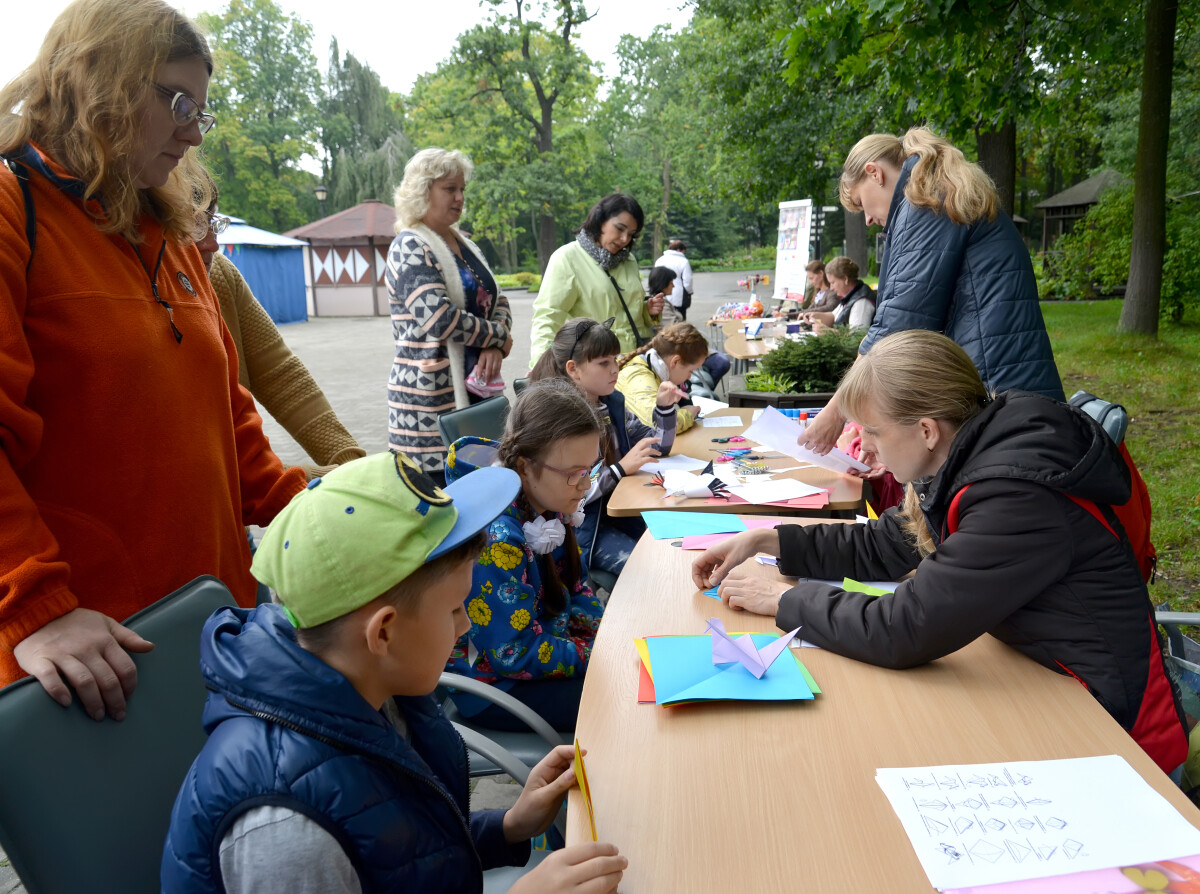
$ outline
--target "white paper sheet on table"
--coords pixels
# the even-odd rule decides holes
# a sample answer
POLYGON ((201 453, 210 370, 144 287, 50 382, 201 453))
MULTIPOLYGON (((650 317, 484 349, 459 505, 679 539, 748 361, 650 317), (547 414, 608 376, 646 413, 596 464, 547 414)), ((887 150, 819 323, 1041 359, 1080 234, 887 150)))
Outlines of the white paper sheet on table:
POLYGON ((747 439, 768 448, 839 473, 845 473, 849 470, 869 471, 869 467, 836 448, 823 456, 799 445, 798 440, 803 431, 798 422, 789 418, 772 407, 767 407, 756 421, 742 433, 747 439))
POLYGON ((804 497, 826 492, 823 488, 808 485, 794 479, 786 479, 772 480, 750 480, 744 483, 736 483, 729 488, 732 493, 753 504, 762 504, 804 497))
POLYGON ((700 413, 706 415, 721 409, 725 409, 729 408, 729 404, 725 402, 699 396, 693 396, 691 399, 694 406, 699 409, 700 413))
POLYGON ((678 454, 658 459, 643 466, 641 471, 652 473, 659 471, 665 472, 669 470, 689 471, 696 471, 704 468, 708 465, 708 461, 694 458, 683 454, 678 454))
POLYGON ((933 886, 939 889, 978 886, 1121 866, 1130 866, 1200 853, 1200 833, 1118 755, 1070 759, 909 768, 877 769, 876 779, 894 808, 933 886))
POLYGON ((752 414, 752 421, 757 421, 761 416, 764 410, 760 409, 755 409, 752 414))
POLYGON ((699 420, 702 427, 709 428, 723 428, 740 427, 742 424, 740 418, 736 416, 719 416, 715 417, 706 417, 699 420))

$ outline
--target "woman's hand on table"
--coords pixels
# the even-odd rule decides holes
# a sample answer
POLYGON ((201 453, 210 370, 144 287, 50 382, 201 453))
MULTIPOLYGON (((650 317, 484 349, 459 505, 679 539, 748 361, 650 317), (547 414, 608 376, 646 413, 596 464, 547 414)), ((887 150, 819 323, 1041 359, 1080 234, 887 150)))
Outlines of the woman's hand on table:
POLYGON ((552 852, 538 866, 522 877, 509 890, 509 894, 604 894, 616 891, 628 862, 627 858, 620 856, 615 845, 603 842, 589 842, 563 848, 552 852))
POLYGON ((781 581, 766 579, 747 570, 735 568, 728 575, 719 587, 718 594, 724 603, 732 609, 772 617, 776 615, 781 596, 791 588, 791 584, 781 581))
POLYGON ((773 528, 745 531, 712 545, 693 561, 692 576, 697 589, 705 590, 721 583, 731 571, 743 562, 760 552, 777 555, 779 550, 778 532, 773 528))
POLYGON ((477 378, 486 383, 491 382, 500 376, 501 366, 504 355, 499 348, 488 348, 481 351, 475 370, 477 378))
POLYGON ((661 382, 656 395, 656 403, 657 407, 663 410, 667 410, 689 395, 676 385, 668 380, 661 382))
POLYGON ((137 670, 128 652, 149 652, 154 645, 109 617, 93 610, 76 608, 33 632, 14 647, 14 656, 22 669, 37 678, 49 696, 65 707, 71 703, 71 689, 75 690, 85 711, 95 720, 102 720, 106 712, 117 720, 124 719, 127 701, 137 687, 137 670))
POLYGON ((660 456, 660 452, 658 448, 659 442, 655 437, 647 437, 635 444, 627 454, 619 461, 619 465, 626 475, 635 474, 647 463, 660 456))
POLYGON ((834 447, 844 428, 845 420, 835 403, 831 403, 821 410, 813 420, 808 423, 802 435, 798 439, 798 443, 820 455, 828 454, 834 447))

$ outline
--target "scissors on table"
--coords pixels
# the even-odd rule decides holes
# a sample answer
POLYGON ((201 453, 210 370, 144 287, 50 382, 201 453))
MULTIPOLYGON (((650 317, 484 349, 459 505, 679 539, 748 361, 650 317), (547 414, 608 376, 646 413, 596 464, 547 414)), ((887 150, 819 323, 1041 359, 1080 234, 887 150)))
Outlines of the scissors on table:
POLYGON ((740 435, 732 436, 711 439, 711 443, 717 443, 721 444, 730 443, 742 443, 746 441, 746 438, 740 435))

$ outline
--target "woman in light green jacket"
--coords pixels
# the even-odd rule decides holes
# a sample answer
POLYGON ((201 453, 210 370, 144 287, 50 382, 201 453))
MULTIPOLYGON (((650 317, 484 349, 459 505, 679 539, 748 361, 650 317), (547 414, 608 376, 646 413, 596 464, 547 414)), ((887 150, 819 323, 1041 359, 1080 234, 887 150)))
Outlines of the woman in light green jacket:
POLYGON ((559 248, 551 256, 534 305, 530 361, 533 366, 550 345, 561 326, 570 318, 583 317, 599 320, 616 318, 612 330, 619 340, 622 352, 631 352, 653 335, 653 328, 662 311, 663 295, 644 297, 638 266, 632 255, 632 248, 644 224, 644 213, 636 200, 624 194, 614 193, 602 199, 592 208, 573 242, 559 248))

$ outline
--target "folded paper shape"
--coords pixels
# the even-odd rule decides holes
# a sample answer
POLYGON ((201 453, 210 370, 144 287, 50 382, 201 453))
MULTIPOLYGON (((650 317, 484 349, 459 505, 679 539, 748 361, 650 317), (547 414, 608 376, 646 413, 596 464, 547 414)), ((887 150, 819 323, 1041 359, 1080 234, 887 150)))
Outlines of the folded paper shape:
MULTIPOLYGON (((712 664, 712 635, 648 636, 637 643, 643 666, 639 675, 639 701, 651 701, 664 706, 715 700, 779 701, 812 700, 821 690, 792 650, 786 650, 788 660, 774 661, 760 679, 739 663, 716 665, 712 664)), ((768 633, 745 634, 759 647, 765 647, 779 637, 768 633)))
POLYGON ((574 743, 574 759, 573 763, 576 780, 581 792, 586 810, 590 828, 591 839, 594 843, 598 840, 591 794, 582 752, 578 738, 574 743))
POLYGON ((745 635, 734 638, 726 632, 722 622, 717 618, 710 618, 705 631, 712 633, 712 660, 714 665, 735 662, 739 663, 752 673, 756 678, 761 679, 771 665, 785 649, 800 629, 799 627, 777 638, 762 648, 755 645, 751 636, 745 635))

